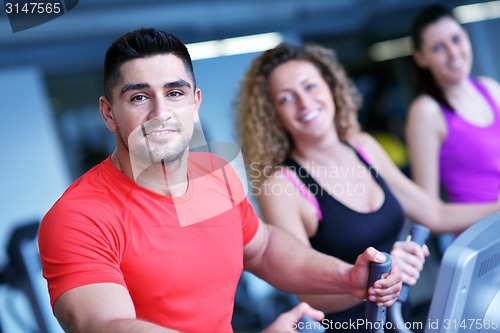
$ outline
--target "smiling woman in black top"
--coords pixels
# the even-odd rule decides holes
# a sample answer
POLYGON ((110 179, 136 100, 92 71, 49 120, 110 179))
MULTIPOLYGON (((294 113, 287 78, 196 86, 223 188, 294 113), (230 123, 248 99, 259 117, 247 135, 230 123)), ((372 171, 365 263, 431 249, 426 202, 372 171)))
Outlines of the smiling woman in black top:
MULTIPOLYGON (((373 137, 361 131, 356 117, 361 103, 361 97, 331 50, 317 45, 295 46, 288 44, 282 44, 256 57, 244 78, 237 102, 240 140, 254 195, 257 199, 264 221, 283 228, 317 250, 351 262, 367 247, 372 246, 391 253, 394 263, 402 269, 404 282, 409 285, 415 284, 420 275, 428 250, 412 242, 396 242, 405 218, 429 227, 434 233, 463 230, 479 219, 499 209, 499 204, 459 206, 447 205, 428 195, 401 172, 373 137)), ((364 316, 364 302, 347 295, 298 295, 303 300, 328 314, 326 318, 348 323, 364 316)), ((357 332, 363 331, 361 327, 355 327, 357 332)), ((283 260, 294 260, 292 256, 283 260)))

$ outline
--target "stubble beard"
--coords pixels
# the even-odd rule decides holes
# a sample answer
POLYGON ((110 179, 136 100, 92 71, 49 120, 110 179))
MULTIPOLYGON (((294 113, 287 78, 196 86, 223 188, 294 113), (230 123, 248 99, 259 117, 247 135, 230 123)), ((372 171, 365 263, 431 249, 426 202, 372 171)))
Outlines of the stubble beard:
POLYGON ((181 161, 183 156, 185 155, 188 149, 190 141, 186 136, 181 135, 175 143, 170 143, 170 148, 168 144, 157 144, 153 147, 152 147, 143 127, 141 129, 142 134, 138 142, 134 142, 131 146, 129 142, 130 135, 128 139, 123 135, 119 127, 117 127, 117 132, 121 142, 128 153, 132 163, 132 160, 151 165, 159 165, 172 164, 178 161, 181 161))

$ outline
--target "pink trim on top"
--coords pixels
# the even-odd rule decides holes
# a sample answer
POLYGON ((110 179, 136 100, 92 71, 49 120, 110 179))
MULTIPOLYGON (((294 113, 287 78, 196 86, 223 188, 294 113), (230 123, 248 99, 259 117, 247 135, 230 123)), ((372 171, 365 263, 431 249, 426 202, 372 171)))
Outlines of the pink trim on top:
POLYGON ((487 88, 478 80, 471 78, 470 79, 470 80, 475 87, 480 91, 482 95, 488 102, 494 113, 495 119, 495 120, 492 125, 496 122, 498 118, 497 118, 500 114, 500 108, 497 103, 491 95, 487 88))
POLYGON ((300 193, 302 195, 314 206, 316 211, 316 215, 319 221, 323 220, 322 219, 322 212, 321 212, 319 204, 315 196, 311 194, 311 193, 305 186, 302 182, 298 181, 296 177, 292 176, 290 171, 286 168, 284 167, 278 169, 277 174, 285 176, 297 189, 300 193))
POLYGON ((371 161, 367 154, 366 153, 363 149, 361 145, 359 143, 355 145, 355 148, 356 150, 363 159, 364 161, 370 165, 372 165, 371 161))

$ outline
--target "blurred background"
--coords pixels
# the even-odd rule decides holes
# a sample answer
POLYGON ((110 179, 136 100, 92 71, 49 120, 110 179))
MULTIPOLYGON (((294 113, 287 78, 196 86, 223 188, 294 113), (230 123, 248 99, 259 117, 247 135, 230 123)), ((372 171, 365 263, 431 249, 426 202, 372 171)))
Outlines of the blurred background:
MULTIPOLYGON (((2 153, 0 172, 0 333, 50 332, 62 332, 51 313, 45 282, 41 276, 36 243, 37 226, 41 218, 69 184, 87 170, 110 154, 114 147, 114 137, 105 127, 99 114, 98 99, 102 94, 102 67, 105 51, 113 40, 127 31, 140 27, 154 27, 171 32, 188 44, 193 57, 198 84, 204 94, 200 116, 204 134, 208 141, 236 142, 233 101, 240 81, 254 56, 282 40, 300 43, 313 42, 333 48, 364 96, 364 105, 359 115, 362 126, 380 141, 400 168, 409 174, 403 131, 407 108, 416 93, 411 71, 409 36, 411 21, 418 10, 429 3, 438 2, 451 6, 470 34, 475 57, 472 75, 484 74, 500 80, 500 41, 497 34, 500 29, 500 1, 444 0, 439 1, 413 0, 196 0, 181 2, 162 0, 68 0, 62 3, 65 14, 35 27, 20 29, 3 8, 0 14, 0 89, 1 95, 0 148, 2 153)), ((233 326, 237 332, 256 332, 295 303, 293 296, 278 291, 251 275, 244 273, 237 293, 233 326)), ((415 311, 425 313, 431 295, 439 258, 431 257, 427 262, 424 276, 413 290, 415 311)), ((4 4, 16 2, 4 0, 4 4)))

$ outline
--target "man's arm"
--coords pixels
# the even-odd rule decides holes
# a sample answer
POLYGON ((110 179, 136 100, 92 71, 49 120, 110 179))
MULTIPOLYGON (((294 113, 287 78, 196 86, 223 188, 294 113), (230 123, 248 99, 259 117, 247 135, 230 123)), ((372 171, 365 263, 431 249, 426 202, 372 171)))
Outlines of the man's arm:
POLYGON ((272 226, 259 221, 259 227, 257 233, 250 243, 245 246, 245 268, 278 288, 288 292, 308 294, 351 294, 355 297, 361 299, 368 298, 372 301, 377 302, 379 306, 389 306, 397 299, 403 281, 399 269, 396 264, 389 275, 384 279, 379 280, 367 290, 369 267, 369 261, 381 263, 385 261, 385 256, 373 248, 369 248, 359 256, 354 266, 333 257, 325 255, 306 246, 286 231, 272 226))
POLYGON ((177 332, 151 323, 136 319, 134 306, 127 290, 121 285, 110 283, 98 283, 75 288, 63 293, 56 301, 54 307, 54 314, 65 331, 73 333, 140 333, 164 333, 177 332))

